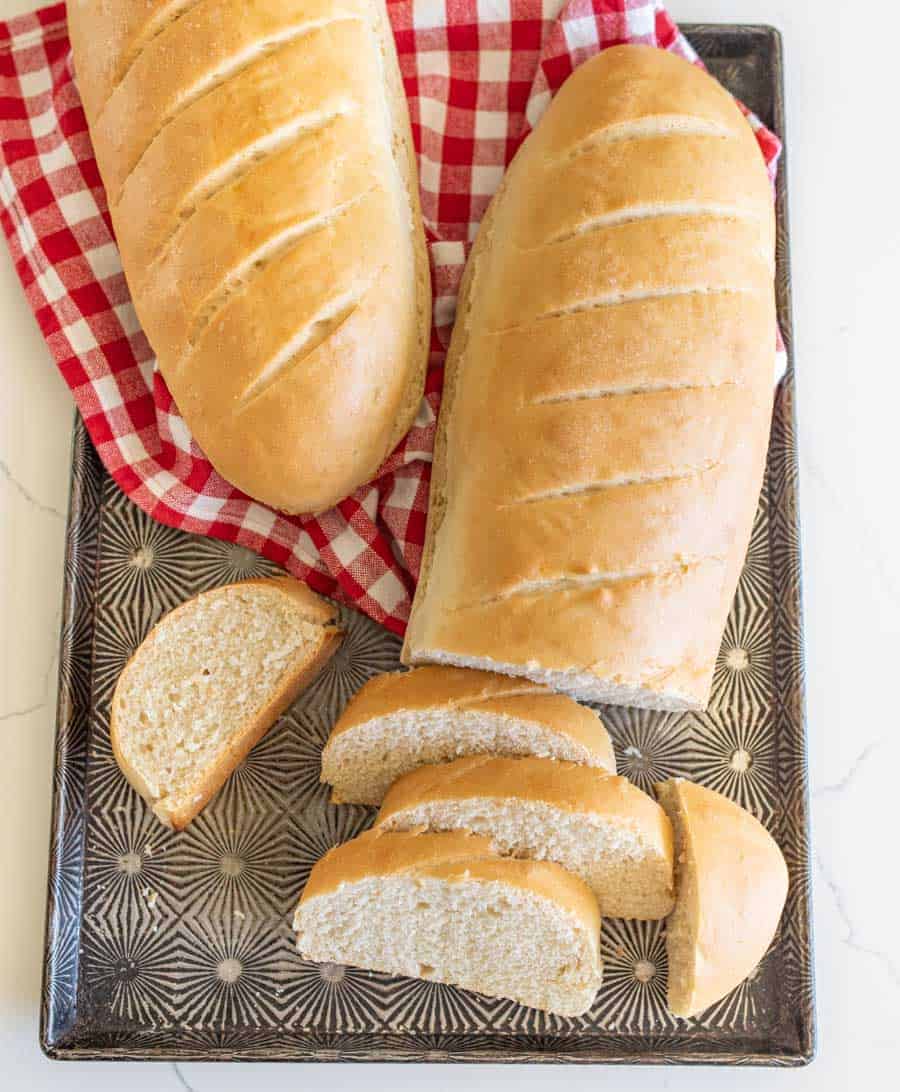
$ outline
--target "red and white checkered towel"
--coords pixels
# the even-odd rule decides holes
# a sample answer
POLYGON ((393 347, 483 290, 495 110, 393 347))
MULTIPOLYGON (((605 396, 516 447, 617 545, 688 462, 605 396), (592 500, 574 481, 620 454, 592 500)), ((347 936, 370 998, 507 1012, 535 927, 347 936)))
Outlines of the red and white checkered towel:
MULTIPOLYGON (((431 354, 425 396, 412 429, 370 483, 315 519, 287 517, 251 500, 217 475, 193 440, 166 387, 130 302, 73 74, 63 3, 0 25, 0 220, 30 305, 105 466, 122 490, 153 517, 176 527, 241 543, 279 563, 319 592, 349 602, 395 632, 404 632, 423 547, 432 444, 456 294, 469 244, 488 203, 518 145, 572 69, 600 49, 627 42, 654 44, 696 61, 696 56, 659 1, 627 0, 387 0, 413 123, 435 295, 431 354)), ((780 150, 779 140, 750 116, 773 178, 780 150)))

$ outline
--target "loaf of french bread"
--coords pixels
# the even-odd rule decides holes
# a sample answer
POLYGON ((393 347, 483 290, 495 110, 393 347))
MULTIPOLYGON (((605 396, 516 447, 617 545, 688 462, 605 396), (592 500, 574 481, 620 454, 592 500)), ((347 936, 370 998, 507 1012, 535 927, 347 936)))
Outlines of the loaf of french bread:
POLYGON ((191 432, 219 473, 253 497, 290 513, 324 510, 369 479, 412 422, 422 394, 430 325, 430 287, 408 115, 384 0, 69 0, 68 15, 77 78, 132 298, 163 375, 191 432))
POLYGON ((569 78, 518 153, 482 224, 466 269, 448 361, 433 471, 426 545, 403 656, 406 663, 467 666, 527 677, 584 699, 669 709, 705 706, 719 644, 747 546, 762 480, 771 410, 776 330, 774 296, 774 218, 770 184, 754 135, 731 96, 707 73, 660 49, 622 45, 588 60, 569 78))

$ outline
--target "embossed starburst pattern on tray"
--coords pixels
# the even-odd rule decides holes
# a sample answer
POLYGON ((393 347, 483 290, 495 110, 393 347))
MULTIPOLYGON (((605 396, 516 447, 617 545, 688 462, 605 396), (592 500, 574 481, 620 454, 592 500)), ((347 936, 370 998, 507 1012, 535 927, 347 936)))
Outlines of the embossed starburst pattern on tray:
MULTIPOLYGON (((67 596, 62 648, 43 1038, 51 1053, 76 1057, 406 1058, 559 1061, 710 1061, 790 1064, 808 1059, 812 1048, 812 986, 808 913, 808 861, 793 419, 793 375, 790 371, 776 398, 767 477, 736 599, 723 639, 707 713, 677 715, 622 708, 601 709, 613 737, 620 771, 646 792, 667 776, 687 776, 717 789, 748 808, 772 830, 790 862, 791 890, 780 933, 752 977, 696 1020, 678 1020, 665 1007, 667 967, 663 923, 607 920, 603 927, 604 982, 591 1012, 581 1020, 564 1019, 443 985, 299 960, 291 932, 291 912, 314 863, 327 850, 370 825, 371 809, 332 805, 319 777, 321 748, 336 717, 366 679, 398 667, 399 641, 360 615, 342 609, 347 639, 322 674, 249 756, 198 819, 180 835, 163 829, 122 778, 108 742, 109 703, 118 674, 146 633, 166 611, 199 591, 239 578, 271 576, 275 567, 234 544, 187 535, 152 522, 106 479, 80 425, 75 433, 73 499, 67 542, 67 596)), ((774 39, 767 32, 688 28, 715 72, 779 126, 774 39)), ((790 340, 786 277, 779 284, 782 329, 790 340)), ((778 261, 786 269, 782 229, 778 261)), ((783 225, 783 172, 779 192, 783 225)))

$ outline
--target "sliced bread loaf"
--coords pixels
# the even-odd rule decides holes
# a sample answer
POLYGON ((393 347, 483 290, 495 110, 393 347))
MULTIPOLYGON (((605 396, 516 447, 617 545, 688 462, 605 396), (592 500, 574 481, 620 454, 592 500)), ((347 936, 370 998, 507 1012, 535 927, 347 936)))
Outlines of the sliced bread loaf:
POLYGON ((609 736, 597 713, 542 686, 496 674, 451 667, 423 667, 409 671, 383 675, 370 680, 350 702, 334 728, 322 755, 322 780, 333 785, 335 802, 379 804, 395 778, 422 765, 474 754, 527 755, 560 758, 615 773, 615 757, 609 736))
POLYGON ((222 587, 194 597, 164 617, 141 644, 121 674, 113 696, 110 723, 111 742, 117 762, 134 788, 152 805, 154 813, 166 825, 180 830, 197 815, 234 769, 336 650, 343 635, 335 624, 337 609, 288 576, 267 580, 251 580, 222 587))
POLYGON ((681 779, 673 779, 655 786, 658 798, 672 820, 676 842, 677 904, 667 924, 668 980, 668 1006, 675 1015, 688 1017, 702 1012, 749 976, 767 951, 778 926, 788 889, 787 867, 778 845, 756 818, 722 794, 681 779))
POLYGON ((589 1009, 602 979, 599 946, 600 918, 595 898, 582 881, 550 863, 514 860, 497 856, 487 839, 461 833, 419 834, 370 831, 328 852, 313 869, 293 919, 300 952, 306 959, 350 964, 387 973, 407 975, 455 985, 567 1016, 580 1015, 589 1009))
POLYGON ((644 919, 664 918, 673 908, 673 840, 670 822, 660 805, 624 778, 572 763, 533 757, 512 758, 475 755, 443 765, 424 766, 400 778, 386 794, 376 825, 384 830, 469 830, 491 838, 498 851, 517 857, 553 861, 583 878, 596 894, 602 916, 644 919))

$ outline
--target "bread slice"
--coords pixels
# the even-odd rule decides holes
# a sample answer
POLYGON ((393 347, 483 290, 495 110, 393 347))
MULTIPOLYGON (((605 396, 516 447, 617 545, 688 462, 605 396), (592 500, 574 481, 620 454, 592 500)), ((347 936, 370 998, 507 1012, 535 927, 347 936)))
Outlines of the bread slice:
POLYGON ((352 964, 374 970, 451 984, 567 1016, 578 1016, 590 1008, 602 977, 599 944, 600 918, 595 898, 583 882, 554 864, 499 858, 487 839, 461 833, 419 834, 370 831, 328 852, 314 867, 293 919, 300 953, 309 960, 352 964))
POLYGON ((257 579, 233 584, 196 596, 164 617, 141 644, 122 672, 113 695, 110 723, 111 743, 117 762, 134 789, 150 803, 156 816, 167 826, 182 830, 201 810, 234 769, 333 654, 342 639, 342 632, 334 623, 338 610, 292 578, 286 576, 268 580, 257 579))
POLYGON ((394 779, 419 766, 473 754, 530 755, 559 758, 615 772, 615 758, 610 738, 597 713, 536 684, 490 673, 450 667, 422 667, 411 671, 384 675, 370 680, 350 702, 334 728, 322 755, 322 780, 333 785, 335 802, 379 804, 394 779))
POLYGON ((781 851, 767 831, 751 814, 721 794, 682 779, 672 779, 655 786, 658 799, 672 820, 676 844, 677 904, 667 923, 668 980, 668 1006, 675 1015, 689 1017, 702 1012, 748 977, 765 954, 778 927, 788 888, 788 871, 781 851))
POLYGON ((490 837, 498 851, 517 857, 552 861, 583 878, 595 893, 603 916, 657 920, 668 915, 674 906, 673 839, 670 821, 659 804, 624 778, 606 775, 603 771, 556 760, 531 757, 514 758, 475 756, 436 766, 424 766, 400 778, 386 794, 376 825, 385 830, 468 830, 490 837))

